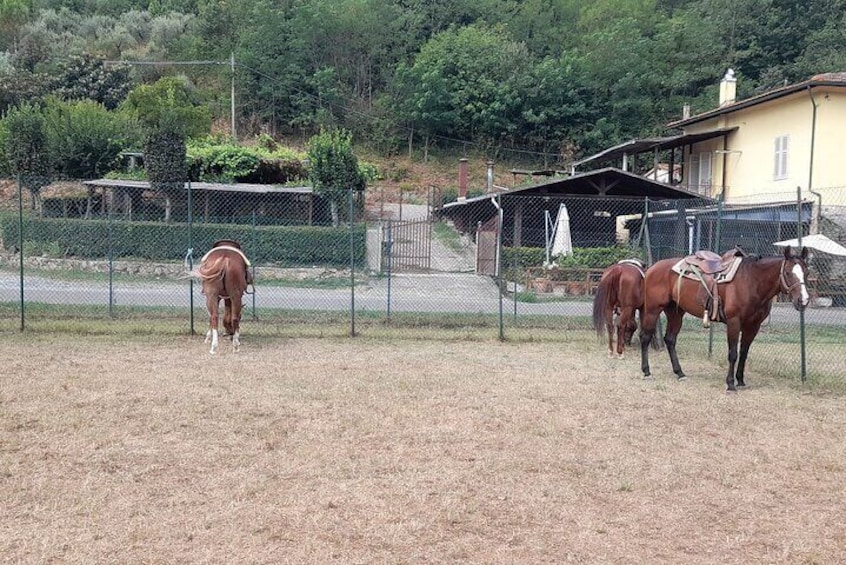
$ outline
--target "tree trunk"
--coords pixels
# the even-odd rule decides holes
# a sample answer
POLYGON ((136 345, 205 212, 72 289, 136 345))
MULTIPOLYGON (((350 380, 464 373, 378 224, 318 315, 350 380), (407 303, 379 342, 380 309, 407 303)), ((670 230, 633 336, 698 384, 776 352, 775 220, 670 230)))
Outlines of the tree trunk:
POLYGON ((339 209, 338 202, 333 199, 330 204, 330 208, 332 223, 333 227, 340 227, 339 209))

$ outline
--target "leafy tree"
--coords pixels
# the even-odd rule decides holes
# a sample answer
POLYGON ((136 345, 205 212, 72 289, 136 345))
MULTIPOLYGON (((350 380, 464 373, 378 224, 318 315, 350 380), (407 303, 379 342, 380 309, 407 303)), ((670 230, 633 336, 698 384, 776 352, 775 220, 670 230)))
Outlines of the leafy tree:
POLYGON ((309 168, 309 178, 315 192, 329 200, 333 225, 337 227, 340 223, 339 206, 350 196, 353 191, 363 191, 366 185, 366 181, 360 170, 357 158, 353 152, 350 133, 343 130, 323 131, 309 140, 308 150, 309 168))
POLYGON ((210 114, 206 107, 200 106, 185 81, 175 77, 166 77, 151 85, 142 85, 131 91, 122 105, 122 109, 141 124, 144 137, 144 151, 147 176, 153 189, 162 191, 166 197, 165 222, 170 220, 170 197, 182 189, 187 178, 186 145, 187 137, 207 134, 210 129, 210 114))
POLYGON ((55 94, 64 100, 79 100, 88 99, 101 104, 107 109, 114 110, 123 100, 131 89, 130 67, 124 64, 107 67, 103 60, 97 59, 87 54, 79 56, 74 56, 63 62, 60 66, 60 71, 55 81, 55 94))
POLYGON ((6 151, 12 173, 17 176, 20 185, 28 190, 32 196, 31 207, 39 216, 42 211, 42 204, 40 196, 40 190, 50 182, 49 156, 43 115, 37 107, 29 104, 23 104, 10 110, 3 122, 8 133, 6 140, 6 151))
POLYGON ((121 151, 126 147, 134 144, 130 136, 137 131, 137 127, 122 114, 110 112, 102 105, 89 100, 66 102, 50 100, 44 110, 45 126, 52 168, 57 174, 67 178, 80 179, 89 179, 100 178, 113 169, 121 151))
POLYGON ((49 75, 16 69, 9 69, 5 72, 0 72, 0 113, 5 113, 10 108, 29 102, 34 102, 44 97, 49 90, 49 75))
POLYGON ((564 162, 571 161, 575 150, 585 145, 585 134, 596 130, 596 120, 601 116, 594 101, 598 98, 598 93, 592 91, 583 63, 576 55, 566 54, 559 59, 549 57, 538 63, 531 71, 531 79, 525 89, 525 99, 521 117, 522 127, 521 138, 528 144, 545 152, 558 154, 564 162))
POLYGON ((559 57, 565 52, 572 49, 577 45, 578 35, 576 31, 579 20, 579 8, 582 3, 578 0, 525 0, 511 6, 507 17, 504 22, 512 37, 524 42, 533 54, 540 57, 559 57))
POLYGON ((23 24, 27 22, 31 16, 32 6, 31 0, 0 0, 0 36, 1 46, 7 50, 12 51, 17 50, 17 43, 18 35, 23 24))
POLYGON ((501 28, 489 29, 478 26, 468 26, 460 29, 443 32, 424 45, 411 67, 400 66, 397 76, 396 92, 403 96, 396 106, 398 113, 429 135, 496 141, 513 138, 524 103, 522 89, 529 83, 532 60, 524 45, 510 40, 501 28))

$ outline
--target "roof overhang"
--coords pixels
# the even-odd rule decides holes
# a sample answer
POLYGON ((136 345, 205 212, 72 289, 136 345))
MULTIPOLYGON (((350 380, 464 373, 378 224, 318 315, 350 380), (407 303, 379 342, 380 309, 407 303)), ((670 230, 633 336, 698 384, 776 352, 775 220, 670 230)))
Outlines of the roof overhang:
POLYGON ((672 149, 731 134, 739 127, 732 127, 728 128, 719 128, 702 132, 663 137, 649 138, 632 140, 610 148, 574 163, 574 168, 586 163, 597 161, 603 161, 619 159, 627 155, 633 155, 650 151, 659 151, 672 149))
POLYGON ((794 94, 806 90, 825 87, 846 88, 846 73, 829 73, 815 76, 808 80, 779 88, 739 101, 684 119, 668 123, 667 128, 681 128, 729 113, 794 94))
POLYGON ((448 216, 467 214, 474 218, 490 217, 496 212, 497 206, 494 202, 495 198, 512 199, 545 196, 570 196, 590 198, 641 199, 645 198, 656 199, 703 199, 702 195, 611 167, 569 176, 556 178, 533 185, 496 194, 489 194, 445 204, 442 209, 443 213, 448 216))
MULTIPOLYGON (((269 184, 186 182, 184 186, 186 190, 190 187, 193 192, 229 192, 253 194, 313 194, 313 188, 304 186, 296 187, 269 184)), ((96 179, 82 182, 87 186, 105 188, 117 188, 133 190, 150 190, 150 181, 109 179, 96 179)))

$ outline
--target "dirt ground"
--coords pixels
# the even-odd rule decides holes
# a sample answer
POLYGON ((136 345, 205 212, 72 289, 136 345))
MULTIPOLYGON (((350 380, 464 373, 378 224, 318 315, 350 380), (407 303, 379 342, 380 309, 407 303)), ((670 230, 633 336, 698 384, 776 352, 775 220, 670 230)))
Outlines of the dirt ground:
POLYGON ((723 370, 713 365, 689 370, 691 379, 677 383, 662 362, 651 382, 636 378, 638 359, 608 360, 597 343, 586 351, 549 344, 457 343, 355 339, 243 340, 242 352, 210 357, 200 338, 134 339, 73 335, 4 335, 0 354, 0 562, 21 563, 553 563, 819 564, 846 562, 846 414, 843 397, 811 393, 758 372, 748 376, 751 387, 731 396, 723 391, 723 370))

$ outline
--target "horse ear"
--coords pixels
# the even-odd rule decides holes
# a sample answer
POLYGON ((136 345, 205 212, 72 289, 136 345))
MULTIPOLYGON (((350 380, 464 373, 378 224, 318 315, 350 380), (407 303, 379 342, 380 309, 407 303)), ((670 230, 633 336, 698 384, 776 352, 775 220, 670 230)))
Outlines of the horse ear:
POLYGON ((785 258, 788 259, 791 257, 791 247, 789 246, 785 246, 783 249, 783 253, 785 258))
POLYGON ((800 256, 803 261, 807 259, 808 255, 809 252, 807 247, 802 247, 800 256))

